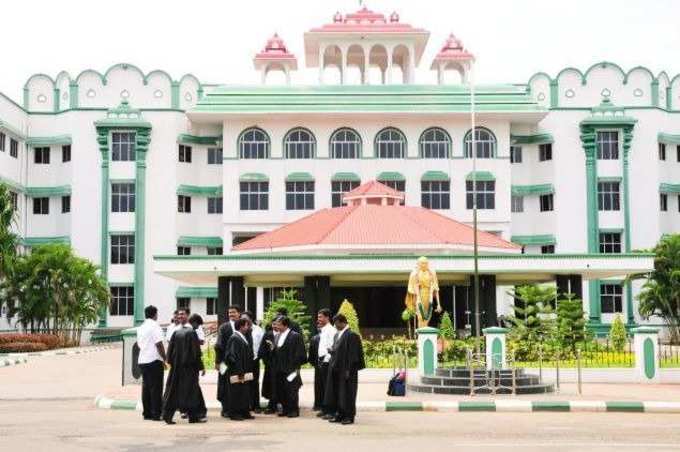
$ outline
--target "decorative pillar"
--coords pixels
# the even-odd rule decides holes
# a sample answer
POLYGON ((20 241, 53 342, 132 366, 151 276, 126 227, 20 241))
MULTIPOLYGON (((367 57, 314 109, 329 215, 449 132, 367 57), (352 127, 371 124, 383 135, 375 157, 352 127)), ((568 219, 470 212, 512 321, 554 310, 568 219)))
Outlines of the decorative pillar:
MULTIPOLYGON (((589 253, 599 253, 599 223, 597 201, 597 181, 596 140, 597 132, 593 127, 581 125, 581 139, 586 158, 586 198, 587 220, 587 245, 589 253)), ((598 326, 601 322, 601 309, 599 297, 599 280, 589 280, 588 285, 589 307, 589 324, 598 326)))
MULTIPOLYGON (((628 125, 623 128, 622 146, 623 148, 623 160, 622 179, 624 219, 624 244, 626 253, 630 253, 632 249, 632 236, 630 214, 629 157, 633 135, 632 131, 634 126, 628 125)), ((626 296, 626 308, 627 324, 631 327, 635 325, 635 316, 633 304, 633 300, 632 283, 628 280, 625 284, 626 296)))
POLYGON ((392 84, 393 59, 393 49, 390 48, 388 52, 387 59, 386 76, 385 80, 387 81, 383 82, 387 84, 392 84))
POLYGON ((368 49, 364 48, 364 63, 362 73, 362 83, 365 84, 369 84, 369 77, 370 53, 370 49, 368 49))
POLYGON ((556 80, 551 80, 550 83, 550 104, 551 108, 555 108, 558 107, 558 101, 559 97, 558 92, 558 81, 556 80))
POLYGON ((175 109, 179 109, 180 105, 180 83, 176 81, 172 81, 171 84, 171 108, 175 109))
POLYGON ((324 47, 320 45, 319 50, 319 72, 318 76, 319 80, 319 84, 322 85, 324 84, 324 78, 325 60, 324 62, 325 49, 324 47))
POLYGON ((652 105, 652 106, 657 107, 659 106, 659 82, 658 78, 655 78, 651 83, 652 105))
POLYGON ((635 366, 636 377, 639 383, 658 383, 660 379, 659 372, 659 367, 658 338, 659 328, 649 327, 639 327, 631 330, 634 336, 635 366))
MULTIPOLYGON (((97 141, 102 158, 101 163, 101 188, 100 211, 100 269, 103 280, 108 281, 108 249, 109 243, 108 224, 109 202, 109 188, 110 184, 109 179, 109 130, 106 128, 97 128, 97 141)), ((103 328, 107 327, 108 310, 104 307, 99 314, 98 327, 103 328)))
POLYGON ((134 291, 134 320, 135 326, 140 325, 144 322, 145 267, 145 200, 146 158, 150 140, 150 128, 139 128, 136 132, 135 154, 136 158, 135 195, 135 246, 134 291))
POLYGON ((416 329, 417 337, 418 361, 418 375, 425 376, 433 375, 438 367, 437 358, 437 341, 439 333, 439 329, 430 327, 416 329))
POLYGON ((347 61, 349 53, 347 46, 346 47, 341 48, 340 60, 341 62, 340 73, 340 84, 347 84, 347 68, 348 64, 347 61))
POLYGON ((260 286, 256 286, 256 306, 255 315, 257 320, 263 320, 264 316, 264 288, 260 286))
POLYGON ((485 337, 486 349, 486 366, 487 370, 498 370, 507 368, 506 351, 506 335, 509 330, 505 328, 497 327, 490 327, 482 330, 485 337))
POLYGON ((218 293, 216 309, 217 313, 218 322, 219 326, 227 320, 227 309, 230 303, 230 295, 229 291, 230 287, 230 278, 226 276, 218 276, 218 293))
POLYGON ((79 102, 78 95, 79 97, 79 87, 77 82, 71 81, 69 84, 69 109, 77 109, 79 102))

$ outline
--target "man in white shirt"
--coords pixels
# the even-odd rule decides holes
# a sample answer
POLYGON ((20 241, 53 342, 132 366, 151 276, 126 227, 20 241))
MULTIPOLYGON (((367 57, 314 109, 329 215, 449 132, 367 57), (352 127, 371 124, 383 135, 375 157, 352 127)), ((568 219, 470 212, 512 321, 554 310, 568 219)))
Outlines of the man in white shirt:
POLYGON ((161 327, 157 324, 158 311, 155 306, 150 305, 145 308, 145 321, 137 329, 137 344, 140 350, 138 359, 138 363, 142 373, 142 389, 143 419, 161 421, 164 363, 166 359, 165 349, 163 343, 163 333, 161 327))
POLYGON ((333 345, 334 336, 338 332, 331 323, 331 310, 323 308, 317 313, 317 326, 319 330, 318 349, 316 355, 316 362, 311 364, 316 368, 314 385, 315 387, 315 397, 319 410, 317 417, 322 417, 331 413, 323 407, 323 402, 328 375, 328 367, 331 356, 329 352, 333 345))
POLYGON ((165 339, 168 343, 169 342, 171 338, 179 323, 178 318, 178 310, 174 310, 173 316, 172 320, 166 329, 165 339))

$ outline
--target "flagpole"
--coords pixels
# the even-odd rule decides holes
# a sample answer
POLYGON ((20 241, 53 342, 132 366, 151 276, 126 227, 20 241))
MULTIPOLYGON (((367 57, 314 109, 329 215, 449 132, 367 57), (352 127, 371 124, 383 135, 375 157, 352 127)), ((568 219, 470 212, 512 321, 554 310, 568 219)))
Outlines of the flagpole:
POLYGON ((478 243, 478 210, 477 187, 477 160, 476 137, 476 116, 474 70, 474 63, 470 61, 470 95, 471 107, 470 111, 471 131, 472 136, 471 139, 472 164, 473 177, 472 178, 473 188, 472 192, 473 196, 473 252, 474 272, 473 276, 474 294, 474 314, 475 336, 475 352, 479 358, 481 351, 481 329, 479 290, 478 243))

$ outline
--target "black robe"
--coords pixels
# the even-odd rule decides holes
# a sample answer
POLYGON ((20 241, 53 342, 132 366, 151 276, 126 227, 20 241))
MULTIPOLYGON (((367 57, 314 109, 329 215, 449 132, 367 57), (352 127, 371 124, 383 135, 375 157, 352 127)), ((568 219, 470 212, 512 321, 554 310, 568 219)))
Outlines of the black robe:
POLYGON ((171 366, 168 376, 163 401, 163 417, 170 420, 176 410, 187 413, 190 419, 196 419, 200 417, 204 408, 204 402, 199 383, 199 372, 204 370, 200 346, 197 334, 193 329, 185 328, 180 328, 173 334, 168 347, 168 360, 171 366))
POLYGON ((258 354, 258 358, 264 363, 264 373, 262 381, 262 396, 270 401, 270 408, 276 401, 274 392, 275 386, 274 382, 275 376, 275 372, 274 353, 267 342, 268 341, 275 345, 276 337, 272 329, 268 329, 265 333, 259 347, 258 354))
POLYGON ((342 335, 333 346, 329 364, 328 381, 325 392, 324 405, 331 411, 335 411, 337 416, 353 420, 356 413, 356 401, 358 385, 358 371, 365 368, 364 354, 361 339, 359 335, 348 329, 342 335))
POLYGON ((321 369, 319 362, 318 350, 321 334, 319 333, 312 337, 309 344, 308 353, 308 363, 314 367, 314 400, 313 409, 322 409, 324 395, 323 391, 324 385, 322 379, 323 378, 321 369))
MULTIPOLYGON (((237 334, 233 334, 227 343, 227 348, 225 356, 225 361, 228 367, 228 376, 243 376, 245 373, 252 372, 252 346, 237 334)), ((250 385, 248 381, 244 383, 229 383, 229 411, 230 415, 235 415, 240 414, 244 415, 248 413, 250 409, 250 385)))
POLYGON ((276 372, 275 381, 275 388, 276 400, 282 404, 284 414, 298 413, 299 409, 299 390, 302 385, 302 381, 299 374, 299 369, 307 360, 307 356, 302 335, 295 332, 296 331, 289 330, 285 339, 282 344, 274 349, 274 360, 276 372), (298 372, 291 382, 287 377, 294 372, 298 372))
MULTIPOLYGON (((215 362, 217 369, 221 362, 225 362, 225 355, 227 348, 227 342, 233 334, 233 330, 229 321, 228 320, 219 326, 216 343, 214 347, 215 351, 215 362)), ((228 404, 228 389, 229 391, 228 377, 227 372, 223 375, 218 372, 217 391, 217 400, 222 403, 223 411, 226 411, 228 404)))

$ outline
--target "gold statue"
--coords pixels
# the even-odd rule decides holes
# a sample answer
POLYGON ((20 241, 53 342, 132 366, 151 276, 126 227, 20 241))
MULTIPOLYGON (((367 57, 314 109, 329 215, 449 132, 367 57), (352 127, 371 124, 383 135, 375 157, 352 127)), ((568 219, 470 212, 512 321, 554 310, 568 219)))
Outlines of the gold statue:
POLYGON ((433 298, 436 303, 436 312, 441 314, 442 310, 439 295, 439 288, 437 276, 435 271, 429 267, 429 263, 427 257, 420 257, 417 262, 417 267, 410 273, 405 303, 407 308, 416 312, 418 323, 418 328, 427 327, 433 312, 433 298))

